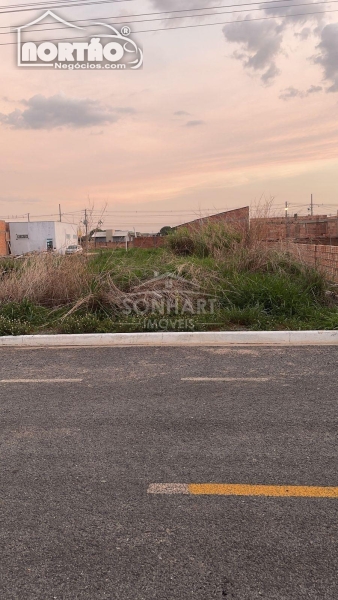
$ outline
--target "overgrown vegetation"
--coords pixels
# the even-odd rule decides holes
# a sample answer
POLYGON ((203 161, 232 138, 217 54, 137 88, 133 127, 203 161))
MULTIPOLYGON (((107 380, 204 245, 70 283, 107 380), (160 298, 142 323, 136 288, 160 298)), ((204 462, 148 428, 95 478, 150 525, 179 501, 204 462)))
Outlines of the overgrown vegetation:
POLYGON ((166 235, 166 247, 150 250, 132 249, 127 252, 123 250, 99 250, 88 256, 78 255, 63 257, 48 254, 29 257, 19 260, 7 258, 0 261, 0 335, 18 335, 32 333, 79 333, 171 330, 284 329, 338 329, 338 310, 334 288, 321 273, 301 263, 287 252, 267 247, 260 239, 259 231, 234 230, 219 223, 192 230, 180 229, 166 235))

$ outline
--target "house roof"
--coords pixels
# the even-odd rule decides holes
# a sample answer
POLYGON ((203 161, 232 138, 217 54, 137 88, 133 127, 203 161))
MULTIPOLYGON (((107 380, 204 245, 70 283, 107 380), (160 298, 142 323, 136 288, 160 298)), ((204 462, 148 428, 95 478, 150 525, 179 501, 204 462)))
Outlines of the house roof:
POLYGON ((101 231, 103 232, 94 232, 92 235, 93 238, 106 238, 106 231, 101 231))
MULTIPOLYGON (((125 237, 129 235, 129 234, 128 230, 113 230, 112 238, 113 237, 125 237)), ((107 234, 107 231, 101 231, 99 232, 94 232, 92 236, 94 238, 106 238, 107 234)))

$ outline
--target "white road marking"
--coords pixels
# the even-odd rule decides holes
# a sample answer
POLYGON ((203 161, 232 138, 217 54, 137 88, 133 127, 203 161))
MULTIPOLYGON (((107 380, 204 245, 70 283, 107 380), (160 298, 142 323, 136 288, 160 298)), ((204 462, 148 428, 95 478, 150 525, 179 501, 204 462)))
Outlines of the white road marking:
POLYGON ((231 382, 235 381, 250 382, 264 382, 268 381, 272 379, 271 377, 190 377, 186 378, 181 378, 181 381, 204 382, 214 382, 212 381, 221 382, 231 382))
POLYGON ((189 488, 188 484, 172 483, 154 483, 149 485, 147 493, 152 494, 190 494, 189 488))
POLYGON ((80 379, 66 379, 58 378, 56 379, 4 379, 0 380, 0 383, 72 383, 81 382, 84 380, 80 379))

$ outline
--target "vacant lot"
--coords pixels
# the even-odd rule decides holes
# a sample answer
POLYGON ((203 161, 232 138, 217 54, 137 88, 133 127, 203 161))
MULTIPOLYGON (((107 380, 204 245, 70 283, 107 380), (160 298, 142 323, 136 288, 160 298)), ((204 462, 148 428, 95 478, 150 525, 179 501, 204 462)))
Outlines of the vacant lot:
POLYGON ((197 232, 181 231, 168 236, 166 247, 157 249, 105 250, 99 250, 87 256, 70 256, 38 255, 19 260, 4 258, 0 264, 0 335, 13 335, 35 333, 67 333, 126 332, 152 330, 164 330, 191 331, 243 329, 265 330, 292 329, 334 329, 338 327, 338 309, 335 288, 321 273, 300 262, 286 252, 270 248, 245 234, 214 227, 197 232))

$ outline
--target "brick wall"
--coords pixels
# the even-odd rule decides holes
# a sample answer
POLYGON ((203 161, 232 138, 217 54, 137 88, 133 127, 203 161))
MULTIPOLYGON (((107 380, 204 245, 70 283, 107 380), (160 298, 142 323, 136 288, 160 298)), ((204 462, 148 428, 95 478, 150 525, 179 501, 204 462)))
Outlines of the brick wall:
POLYGON ((338 246, 307 244, 298 244, 290 242, 283 246, 290 251, 303 262, 324 272, 329 279, 338 283, 338 246))
POLYGON ((227 211, 213 215, 196 219, 187 223, 182 224, 176 227, 178 229, 182 227, 193 229, 199 228, 211 223, 228 223, 232 226, 236 228, 242 229, 248 229, 249 225, 249 207, 243 207, 243 208, 227 211))
MULTIPOLYGON (((117 243, 113 242, 94 241, 90 241, 89 243, 88 241, 88 249, 95 249, 95 248, 99 249, 101 248, 116 249, 120 248, 125 249, 126 245, 125 242, 121 242, 117 243)), ((85 250, 87 246, 86 242, 83 242, 83 246, 85 250)), ((132 245, 129 241, 128 246, 129 247, 133 246, 132 245)))
POLYGON ((148 236, 144 237, 140 237, 134 238, 133 242, 130 247, 147 248, 153 248, 160 247, 164 246, 165 242, 165 238, 163 237, 157 236, 153 236, 151 237, 148 236))
POLYGON ((328 236, 330 237, 334 237, 338 238, 338 216, 336 217, 328 217, 328 236))
POLYGON ((327 215, 316 215, 312 216, 308 215, 306 216, 289 217, 259 218, 252 218, 250 222, 252 228, 257 228, 260 232, 261 239, 265 239, 271 241, 276 240, 282 240, 289 238, 294 240, 315 241, 319 243, 321 239, 330 241, 328 243, 336 244, 338 239, 338 217, 327 217, 327 215))
POLYGON ((6 225, 5 221, 0 221, 0 256, 7 255, 8 251, 7 253, 6 233, 6 225))
MULTIPOLYGON (((138 247, 139 248, 151 248, 162 247, 165 243, 165 238, 158 236, 153 236, 141 237, 142 236, 135 238, 128 242, 128 248, 138 247)), ((125 250, 126 246, 125 242, 121 242, 117 243, 113 242, 104 242, 100 241, 94 242, 92 241, 88 243, 88 249, 98 249, 102 248, 111 249, 111 250, 121 248, 125 250)), ((84 242, 84 248, 86 248, 86 244, 84 242)))

